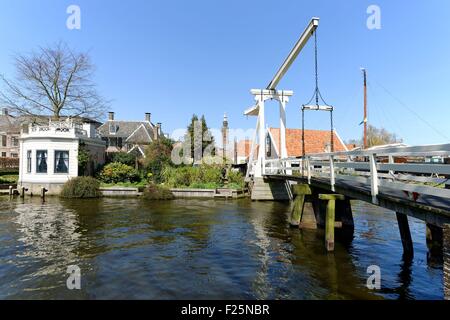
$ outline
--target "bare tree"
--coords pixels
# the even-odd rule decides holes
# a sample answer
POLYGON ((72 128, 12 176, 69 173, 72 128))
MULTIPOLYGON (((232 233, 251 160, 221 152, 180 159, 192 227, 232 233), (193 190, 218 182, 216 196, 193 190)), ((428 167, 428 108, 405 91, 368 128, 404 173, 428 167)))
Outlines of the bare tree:
POLYGON ((65 44, 59 43, 52 47, 40 47, 39 50, 28 55, 18 55, 14 56, 16 71, 16 80, 9 80, 2 75, 0 77, 4 86, 4 90, 0 91, 0 103, 21 115, 43 115, 52 116, 57 119, 61 116, 83 116, 97 119, 101 117, 106 110, 108 102, 98 94, 96 86, 92 80, 94 68, 87 54, 74 52, 65 44))
MULTIPOLYGON (((369 124, 367 133, 368 147, 372 147, 375 146, 388 144, 399 143, 403 142, 403 140, 397 137, 395 133, 392 133, 383 128, 377 128, 369 124)), ((363 138, 359 139, 351 139, 347 141, 347 144, 354 144, 358 146, 363 146, 363 138)))
POLYGON ((383 128, 377 128, 373 126, 369 125, 367 134, 368 138, 368 143, 369 147, 388 144, 399 143, 403 142, 403 140, 397 137, 395 133, 392 133, 383 128))

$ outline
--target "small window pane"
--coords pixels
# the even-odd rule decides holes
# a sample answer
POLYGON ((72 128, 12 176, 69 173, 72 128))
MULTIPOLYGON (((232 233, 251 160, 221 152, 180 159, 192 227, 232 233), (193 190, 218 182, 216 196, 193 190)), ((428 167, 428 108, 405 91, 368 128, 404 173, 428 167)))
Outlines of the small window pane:
POLYGON ((31 150, 28 150, 27 153, 27 172, 30 173, 31 173, 32 159, 31 150))
POLYGON ((37 150, 36 153, 36 172, 39 173, 47 173, 47 150, 37 150))
POLYGON ((69 171, 69 151, 55 151, 55 173, 68 173, 69 171))

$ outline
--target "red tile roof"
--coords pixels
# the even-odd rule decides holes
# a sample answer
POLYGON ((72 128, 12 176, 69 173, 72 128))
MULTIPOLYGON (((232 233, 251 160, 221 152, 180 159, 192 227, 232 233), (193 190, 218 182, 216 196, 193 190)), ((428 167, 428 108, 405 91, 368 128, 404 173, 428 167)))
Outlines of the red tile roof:
MULTIPOLYGON (((330 131, 326 130, 311 130, 305 129, 305 148, 306 154, 329 152, 330 144, 330 131)), ((286 129, 286 145, 288 156, 293 157, 301 156, 303 154, 302 145, 302 129, 286 129)), ((339 137, 335 130, 333 134, 334 151, 347 151, 346 147, 339 137)), ((278 128, 269 128, 277 148, 279 151, 280 138, 279 134, 281 130, 278 128)))
MULTIPOLYGON (((329 151, 330 139, 330 131, 326 130, 307 130, 305 132, 305 145, 306 153, 321 153, 329 151)), ((290 157, 297 157, 302 155, 302 129, 286 129, 286 145, 289 158, 290 157)), ((251 140, 242 140, 237 143, 238 156, 242 156, 249 157, 251 150, 251 140)), ((345 145, 339 137, 335 130, 334 133, 334 151, 348 151, 345 145)), ((274 140, 276 147, 279 151, 280 138, 279 136, 280 128, 269 128, 270 131, 274 140)), ((255 154, 255 159, 256 157, 258 148, 257 144, 255 154)))

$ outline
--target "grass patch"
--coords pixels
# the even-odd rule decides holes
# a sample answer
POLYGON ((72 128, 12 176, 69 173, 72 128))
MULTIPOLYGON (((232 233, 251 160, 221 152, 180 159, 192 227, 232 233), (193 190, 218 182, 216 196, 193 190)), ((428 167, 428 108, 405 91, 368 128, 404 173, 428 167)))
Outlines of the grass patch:
POLYGON ((186 188, 191 189, 215 189, 220 187, 222 185, 213 182, 209 183, 194 182, 186 188))

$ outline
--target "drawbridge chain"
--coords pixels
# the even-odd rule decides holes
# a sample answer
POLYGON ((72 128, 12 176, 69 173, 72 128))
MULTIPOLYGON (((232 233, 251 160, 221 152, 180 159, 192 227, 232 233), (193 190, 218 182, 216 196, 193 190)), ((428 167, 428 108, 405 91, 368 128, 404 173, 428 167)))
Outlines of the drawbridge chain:
POLYGON ((330 135, 330 146, 331 152, 334 152, 334 148, 333 117, 333 106, 326 103, 322 96, 319 88, 318 65, 318 54, 317 33, 317 29, 314 32, 314 45, 315 67, 315 87, 313 95, 309 101, 306 104, 302 105, 302 154, 304 157, 306 153, 305 146, 305 142, 304 123, 305 125, 304 116, 304 110, 326 111, 330 111, 330 122, 331 126, 330 135), (310 104, 315 100, 315 105, 310 104), (321 101, 324 105, 319 105, 321 101))

